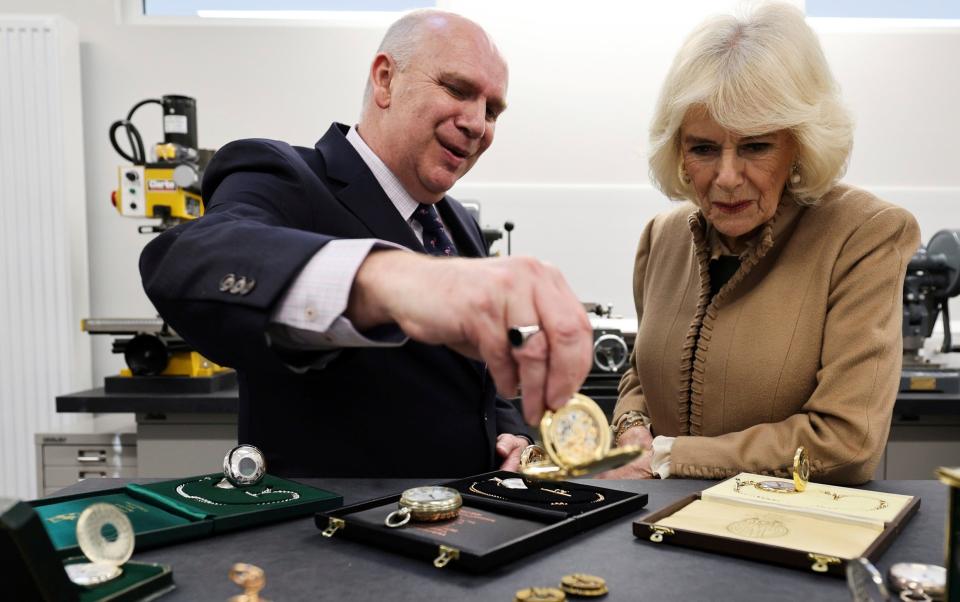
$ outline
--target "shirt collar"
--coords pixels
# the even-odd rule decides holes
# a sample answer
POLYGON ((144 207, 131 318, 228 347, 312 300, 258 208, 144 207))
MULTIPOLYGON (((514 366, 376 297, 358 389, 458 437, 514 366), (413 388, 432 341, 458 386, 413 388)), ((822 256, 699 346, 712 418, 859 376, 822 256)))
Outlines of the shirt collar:
POLYGON ((405 221, 409 221, 419 204, 404 188, 398 179, 386 165, 366 143, 359 134, 357 126, 352 126, 346 134, 346 138, 358 153, 392 203, 405 221))

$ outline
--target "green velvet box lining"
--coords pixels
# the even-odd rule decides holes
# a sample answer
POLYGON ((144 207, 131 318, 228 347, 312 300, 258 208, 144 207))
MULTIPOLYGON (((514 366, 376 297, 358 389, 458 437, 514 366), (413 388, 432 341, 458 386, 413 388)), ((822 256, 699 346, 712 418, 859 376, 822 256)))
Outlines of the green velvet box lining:
POLYGON ((222 478, 222 474, 216 473, 141 485, 129 483, 125 488, 31 501, 58 553, 62 557, 79 555, 75 532, 76 521, 83 509, 94 503, 103 502, 115 504, 130 518, 136 537, 136 549, 140 550, 207 536, 213 533, 240 529, 280 520, 308 515, 317 511, 340 507, 343 498, 334 493, 269 475, 255 486, 244 488, 220 488, 215 486, 222 478), (216 504, 206 503, 197 498, 212 501, 216 504))
POLYGON ((220 518, 302 505, 337 498, 335 494, 269 475, 265 476, 261 482, 254 486, 239 488, 223 488, 215 486, 224 478, 221 473, 141 485, 132 484, 127 487, 152 503, 173 507, 183 512, 194 512, 200 517, 220 518))
POLYGON ((100 496, 71 499, 58 503, 54 503, 37 506, 35 510, 40 517, 54 546, 58 550, 71 549, 77 546, 76 532, 77 520, 83 509, 95 502, 110 503, 123 511, 130 520, 139 539, 143 536, 173 528, 191 524, 192 520, 166 511, 162 508, 138 500, 123 492, 100 496))

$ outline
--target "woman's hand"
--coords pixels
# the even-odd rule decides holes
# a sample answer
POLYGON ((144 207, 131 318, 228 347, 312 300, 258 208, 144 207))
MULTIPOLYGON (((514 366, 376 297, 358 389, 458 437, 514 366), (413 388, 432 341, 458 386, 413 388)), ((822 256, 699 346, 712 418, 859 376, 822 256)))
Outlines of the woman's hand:
POLYGON ((649 429, 641 424, 638 424, 626 429, 621 435, 618 441, 616 442, 618 447, 631 446, 637 446, 643 449, 652 451, 653 437, 649 429))
POLYGON ((618 446, 623 447, 632 445, 640 447, 643 451, 640 457, 621 467, 597 475, 593 478, 608 479, 650 479, 655 477, 651 469, 651 461, 653 456, 652 447, 653 436, 647 427, 640 425, 636 425, 625 430, 619 440, 618 446))

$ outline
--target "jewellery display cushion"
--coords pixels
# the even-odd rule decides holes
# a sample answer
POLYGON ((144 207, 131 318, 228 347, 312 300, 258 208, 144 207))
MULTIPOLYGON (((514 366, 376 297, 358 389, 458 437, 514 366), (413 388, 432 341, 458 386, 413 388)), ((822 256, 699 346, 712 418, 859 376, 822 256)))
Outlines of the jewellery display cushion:
POLYGON ((223 476, 219 473, 144 484, 129 484, 122 488, 67 496, 39 499, 31 502, 58 553, 63 557, 79 555, 75 532, 77 517, 87 506, 100 502, 111 503, 126 514, 134 528, 136 549, 141 550, 306 515, 322 510, 339 507, 342 503, 342 495, 268 475, 257 485, 240 488, 217 488, 223 476))
POLYGON ((447 563, 438 560, 446 552, 449 565, 469 572, 480 573, 535 552, 603 523, 641 509, 647 504, 647 495, 565 481, 533 482, 516 473, 497 471, 438 484, 459 491, 463 502, 457 517, 434 522, 411 522, 399 528, 388 528, 383 521, 396 509, 402 492, 317 514, 315 520, 317 527, 336 538, 344 538, 370 543, 411 556, 433 561, 437 567, 447 563), (526 489, 515 489, 521 482, 526 489))
POLYGON ((671 544, 844 577, 846 562, 864 556, 875 563, 919 508, 920 498, 867 490, 810 483, 804 492, 790 491, 788 479, 742 473, 701 492, 689 495, 633 523, 633 534, 642 540, 655 545, 671 544))
POLYGON ((128 561, 122 566, 123 573, 113 580, 91 587, 81 587, 70 582, 64 568, 66 564, 87 561, 81 557, 61 559, 46 534, 42 521, 32 506, 27 503, 10 500, 0 500, 0 566, 4 567, 4 593, 15 594, 16 600, 61 600, 69 602, 117 602, 131 600, 152 599, 174 589, 173 576, 170 566, 128 561))

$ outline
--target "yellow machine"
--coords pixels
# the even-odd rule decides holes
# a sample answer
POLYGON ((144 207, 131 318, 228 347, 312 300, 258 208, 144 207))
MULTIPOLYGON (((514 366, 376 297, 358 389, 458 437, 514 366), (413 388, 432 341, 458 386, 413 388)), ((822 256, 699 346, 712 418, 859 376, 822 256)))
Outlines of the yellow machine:
MULTIPOLYGON (((157 233, 202 216, 204 211, 200 190, 202 174, 214 151, 197 148, 196 100, 188 96, 168 95, 158 99, 146 99, 133 106, 125 118, 112 123, 109 134, 112 147, 131 164, 118 167, 118 186, 110 198, 118 212, 125 217, 160 218, 159 225, 139 226, 140 233, 157 233), (139 130, 132 124, 133 113, 148 103, 162 106, 164 141, 155 145, 148 162, 139 130), (126 134, 130 152, 118 145, 116 133, 122 129, 126 134)), ((113 353, 123 353, 127 366, 118 376, 106 377, 106 392, 201 392, 226 388, 235 384, 234 371, 211 362, 195 351, 161 319, 104 319, 84 319, 80 329, 91 334, 117 335, 112 347, 113 353)))
POLYGON ((203 214, 203 204, 200 192, 200 183, 203 171, 214 151, 197 148, 196 117, 196 101, 189 96, 168 95, 158 99, 147 99, 136 104, 128 113, 127 118, 113 123, 110 129, 110 140, 113 147, 121 156, 134 164, 118 167, 118 186, 112 196, 112 203, 122 216, 161 219, 159 226, 140 226, 141 233, 161 232, 182 222, 198 218, 203 214), (141 107, 148 104, 157 104, 162 106, 164 141, 153 146, 152 160, 148 162, 140 133, 132 122, 133 115, 141 107), (121 128, 125 131, 130 148, 129 153, 118 144, 116 134, 121 128))

